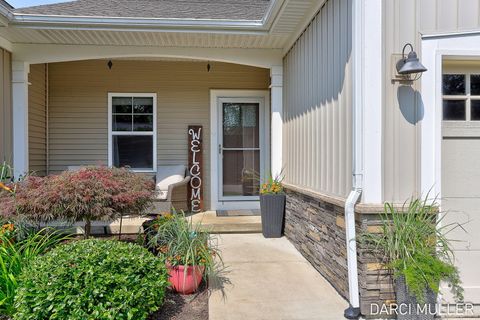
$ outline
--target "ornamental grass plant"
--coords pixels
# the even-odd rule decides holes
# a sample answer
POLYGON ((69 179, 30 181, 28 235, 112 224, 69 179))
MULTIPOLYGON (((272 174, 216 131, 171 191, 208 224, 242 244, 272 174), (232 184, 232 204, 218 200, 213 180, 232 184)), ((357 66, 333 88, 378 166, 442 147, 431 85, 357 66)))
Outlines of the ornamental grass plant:
POLYGON ((150 226, 154 231, 153 236, 147 244, 147 246, 155 250, 160 257, 165 260, 167 264, 173 267, 178 266, 199 266, 205 268, 204 276, 205 280, 209 276, 216 276, 219 271, 223 269, 223 262, 216 242, 207 231, 202 230, 200 224, 193 224, 192 220, 187 218, 184 213, 174 213, 161 216, 150 226))
POLYGON ((404 277, 409 292, 420 302, 424 302, 428 289, 438 294, 440 281, 445 281, 451 285, 451 290, 458 302, 463 300, 463 290, 461 286, 458 271, 454 264, 454 258, 451 246, 452 239, 448 239, 448 234, 455 229, 464 227, 457 223, 445 223, 445 214, 438 213, 438 206, 435 201, 431 202, 426 199, 413 199, 399 208, 390 203, 385 204, 384 211, 380 216, 380 231, 376 233, 364 232, 359 237, 360 242, 364 244, 376 255, 380 256, 385 267, 393 272, 394 278, 404 277))

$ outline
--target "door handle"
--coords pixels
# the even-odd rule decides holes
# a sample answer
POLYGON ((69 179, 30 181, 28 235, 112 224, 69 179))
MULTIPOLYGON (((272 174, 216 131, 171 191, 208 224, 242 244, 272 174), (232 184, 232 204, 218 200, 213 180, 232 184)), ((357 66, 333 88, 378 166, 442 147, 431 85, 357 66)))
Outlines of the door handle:
POLYGON ((220 143, 218 146, 218 150, 219 154, 222 154, 222 146, 220 143))

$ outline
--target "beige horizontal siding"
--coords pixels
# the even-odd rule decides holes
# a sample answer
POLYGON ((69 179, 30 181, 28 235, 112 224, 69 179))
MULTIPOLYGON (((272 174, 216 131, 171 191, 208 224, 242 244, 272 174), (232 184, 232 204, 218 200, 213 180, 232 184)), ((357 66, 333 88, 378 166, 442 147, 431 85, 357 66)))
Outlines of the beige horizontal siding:
POLYGON ((211 62, 211 71, 207 72, 207 62, 155 61, 113 61, 113 67, 110 71, 105 60, 86 61, 49 64, 49 169, 54 173, 65 169, 70 165, 85 165, 108 164, 108 92, 140 92, 157 94, 157 157, 159 165, 176 164, 187 164, 188 159, 187 148, 187 126, 191 124, 204 125, 204 168, 205 198, 208 202, 210 187, 210 89, 268 89, 269 81, 269 70, 239 65, 211 62))
POLYGON ((284 168, 286 183, 331 195, 344 197, 348 194, 351 184, 351 73, 350 68, 351 38, 351 0, 330 1, 324 5, 319 13, 286 56, 284 60, 284 168))
POLYGON ((46 65, 42 64, 30 65, 29 82, 29 117, 28 121, 29 139, 29 170, 40 176, 46 175, 47 171, 46 169, 47 163, 46 156, 47 140, 46 101, 46 65))
POLYGON ((13 158, 13 146, 12 121, 13 123, 12 114, 12 104, 11 69, 11 53, 0 48, 0 127, 1 125, 0 132, 1 135, 0 140, 0 161, 2 164, 5 160, 8 164, 12 164, 13 158))

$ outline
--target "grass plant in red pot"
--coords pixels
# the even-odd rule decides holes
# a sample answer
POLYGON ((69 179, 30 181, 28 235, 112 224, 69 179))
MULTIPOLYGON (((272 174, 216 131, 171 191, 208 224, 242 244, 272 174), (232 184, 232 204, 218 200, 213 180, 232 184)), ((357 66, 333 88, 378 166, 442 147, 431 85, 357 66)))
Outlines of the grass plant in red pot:
POLYGON ((282 236, 284 221, 284 216, 286 196, 282 184, 282 178, 278 177, 275 178, 271 177, 261 186, 260 195, 261 216, 262 226, 262 232, 265 238, 278 238, 282 236))
POLYGON ((187 219, 184 214, 167 214, 156 219, 152 226, 155 230, 155 234, 150 240, 148 245, 156 251, 160 257, 164 259, 169 273, 169 279, 172 289, 181 294, 191 294, 197 291, 203 279, 207 280, 208 276, 215 273, 222 261, 219 253, 214 241, 210 237, 210 233, 200 230, 200 225, 193 225, 191 220, 187 219))

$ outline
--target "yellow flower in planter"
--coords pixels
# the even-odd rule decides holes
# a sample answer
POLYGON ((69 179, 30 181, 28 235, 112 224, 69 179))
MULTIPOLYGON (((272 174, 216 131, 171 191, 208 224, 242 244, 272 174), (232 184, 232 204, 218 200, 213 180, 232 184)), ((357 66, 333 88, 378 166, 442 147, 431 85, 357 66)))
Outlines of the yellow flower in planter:
POLYGON ((267 181, 267 182, 262 184, 261 187, 260 193, 263 195, 268 194, 278 194, 283 193, 282 178, 279 177, 275 178, 270 177, 267 181))

